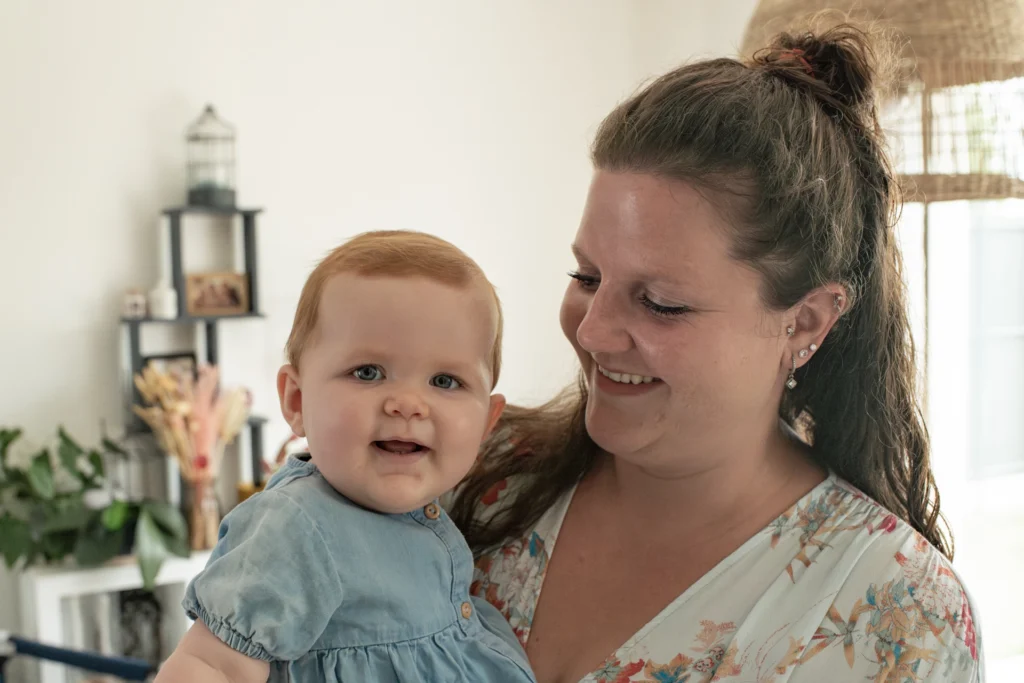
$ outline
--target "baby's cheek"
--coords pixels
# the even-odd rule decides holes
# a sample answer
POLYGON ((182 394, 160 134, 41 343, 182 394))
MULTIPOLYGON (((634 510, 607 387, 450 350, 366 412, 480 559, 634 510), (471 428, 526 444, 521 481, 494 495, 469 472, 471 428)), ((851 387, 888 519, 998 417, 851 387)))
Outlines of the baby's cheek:
POLYGON ((486 425, 487 411, 481 408, 474 400, 472 404, 467 403, 460 406, 458 410, 454 410, 447 417, 447 438, 451 441, 453 446, 457 444, 461 445, 475 441, 479 441, 482 437, 486 425))

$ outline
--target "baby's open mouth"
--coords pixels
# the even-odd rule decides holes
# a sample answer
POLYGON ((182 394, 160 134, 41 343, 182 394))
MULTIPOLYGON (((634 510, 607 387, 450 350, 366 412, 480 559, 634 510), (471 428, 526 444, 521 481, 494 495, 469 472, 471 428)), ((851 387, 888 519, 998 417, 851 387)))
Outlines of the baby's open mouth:
POLYGON ((400 455, 408 455, 428 450, 427 448, 420 444, 412 441, 391 440, 385 441, 375 441, 374 445, 378 448, 389 453, 400 455))

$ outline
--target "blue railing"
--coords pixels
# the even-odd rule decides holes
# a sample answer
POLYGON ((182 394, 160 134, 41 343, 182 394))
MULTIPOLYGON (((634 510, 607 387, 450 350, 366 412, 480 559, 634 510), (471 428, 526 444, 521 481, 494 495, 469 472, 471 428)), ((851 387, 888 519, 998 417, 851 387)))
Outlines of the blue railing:
POLYGON ((113 676, 126 681, 146 681, 157 671, 150 663, 140 659, 109 656, 52 646, 13 636, 0 632, 0 683, 5 683, 5 668, 8 661, 16 656, 24 656, 51 662, 58 663, 95 673, 113 676))

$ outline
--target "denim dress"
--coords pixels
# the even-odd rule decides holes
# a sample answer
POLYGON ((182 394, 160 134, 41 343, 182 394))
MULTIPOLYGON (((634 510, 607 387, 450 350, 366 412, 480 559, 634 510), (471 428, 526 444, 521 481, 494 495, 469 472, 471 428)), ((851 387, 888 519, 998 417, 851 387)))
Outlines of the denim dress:
POLYGON ((238 652, 270 663, 270 681, 365 683, 535 682, 524 653, 503 616, 484 600, 470 596, 473 565, 470 549, 452 521, 436 502, 407 514, 383 514, 360 507, 335 491, 306 456, 289 459, 261 492, 236 507, 223 519, 217 544, 204 570, 188 584, 183 605, 190 618, 202 620, 212 633, 238 652))

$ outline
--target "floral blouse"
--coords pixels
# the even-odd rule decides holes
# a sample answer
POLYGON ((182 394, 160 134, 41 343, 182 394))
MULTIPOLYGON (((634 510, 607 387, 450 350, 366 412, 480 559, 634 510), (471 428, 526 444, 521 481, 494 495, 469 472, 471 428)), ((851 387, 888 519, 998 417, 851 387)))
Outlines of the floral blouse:
MULTIPOLYGON (((980 637, 973 619, 971 600, 947 560, 908 525, 849 484, 832 475, 748 541, 666 607, 579 683, 694 683, 712 681, 735 683, 808 683, 870 681, 877 683, 976 683, 984 680, 980 637)), ((525 647, 549 560, 573 492, 568 494, 542 517, 532 532, 477 560, 471 593, 488 599, 506 618, 525 647)), ((494 513, 512 487, 502 481, 482 499, 481 519, 494 513)))

